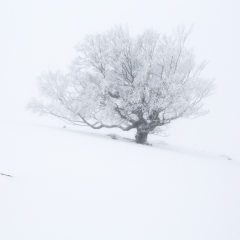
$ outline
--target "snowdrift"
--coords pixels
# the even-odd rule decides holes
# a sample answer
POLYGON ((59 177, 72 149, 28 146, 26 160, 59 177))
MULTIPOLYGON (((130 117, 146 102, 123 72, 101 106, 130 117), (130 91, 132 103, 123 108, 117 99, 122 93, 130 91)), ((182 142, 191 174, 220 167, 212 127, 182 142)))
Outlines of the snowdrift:
POLYGON ((214 155, 163 143, 155 143, 151 146, 138 145, 116 135, 113 141, 113 135, 108 135, 95 134, 63 128, 51 127, 18 123, 1 123, 0 130, 0 173, 5 174, 0 176, 0 224, 1 240, 73 240, 77 239, 92 240, 154 240, 158 239, 171 240, 240 240, 240 167, 238 159, 232 159, 228 156, 214 155))

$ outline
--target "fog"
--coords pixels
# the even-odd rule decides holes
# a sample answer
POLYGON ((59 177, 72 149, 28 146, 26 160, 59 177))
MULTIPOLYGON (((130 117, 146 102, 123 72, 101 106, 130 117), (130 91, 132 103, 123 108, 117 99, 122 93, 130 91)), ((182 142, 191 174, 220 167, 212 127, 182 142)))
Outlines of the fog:
POLYGON ((0 78, 1 82, 0 93, 0 117, 2 121, 32 121, 33 116, 24 109, 30 98, 37 95, 36 84, 37 77, 44 71, 57 69, 66 72, 70 63, 76 56, 74 46, 87 34, 105 31, 116 25, 127 25, 132 35, 140 34, 144 29, 151 28, 159 32, 168 33, 180 24, 188 26, 194 25, 193 31, 188 40, 187 45, 194 48, 197 61, 207 60, 209 62, 202 75, 214 80, 217 87, 214 94, 205 101, 205 107, 211 110, 207 116, 192 120, 181 120, 173 124, 170 130, 172 141, 189 143, 208 147, 210 143, 213 150, 240 155, 240 130, 239 126, 240 118, 240 83, 238 72, 240 61, 240 17, 239 13, 240 3, 235 0, 225 1, 207 0, 195 1, 187 0, 179 1, 167 0, 163 1, 159 0, 128 1, 124 0, 85 1, 75 0, 64 1, 60 0, 45 0, 40 1, 20 0, 16 1, 6 1, 1 4, 0 15, 1 34, 0 43, 0 78))

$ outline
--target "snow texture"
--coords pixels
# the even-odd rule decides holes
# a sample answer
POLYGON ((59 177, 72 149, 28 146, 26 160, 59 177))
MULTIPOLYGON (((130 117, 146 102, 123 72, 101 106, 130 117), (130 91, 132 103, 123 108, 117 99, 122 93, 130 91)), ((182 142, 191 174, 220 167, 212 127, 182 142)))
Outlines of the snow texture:
POLYGON ((152 146, 146 146, 132 143, 116 134, 111 135, 78 131, 68 127, 54 127, 20 123, 2 123, 0 127, 0 140, 1 144, 0 157, 0 172, 13 177, 0 175, 0 183, 1 193, 0 202, 1 208, 0 212, 1 240, 39 240, 46 239, 57 240, 76 239, 95 240, 99 239, 110 240, 146 240, 164 239, 169 240, 224 240, 228 239, 235 240, 240 239, 240 168, 239 159, 231 159, 227 156, 205 153, 162 142, 152 142, 152 146), (115 141, 111 139, 117 139, 122 141, 115 141))

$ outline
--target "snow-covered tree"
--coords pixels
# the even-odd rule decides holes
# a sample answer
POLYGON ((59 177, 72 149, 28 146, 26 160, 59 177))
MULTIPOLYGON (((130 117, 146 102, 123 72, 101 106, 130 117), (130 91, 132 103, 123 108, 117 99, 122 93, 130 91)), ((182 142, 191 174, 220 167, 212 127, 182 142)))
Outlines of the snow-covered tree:
POLYGON ((116 27, 105 33, 86 36, 85 40, 77 45, 78 57, 73 61, 68 74, 54 73, 50 72, 43 74, 38 81, 39 90, 45 98, 43 102, 32 100, 28 107, 33 111, 55 116, 72 124, 83 126, 89 126, 95 129, 106 128, 119 128, 125 131, 132 129, 138 130, 135 137, 137 143, 146 143, 148 134, 155 134, 160 133, 163 126, 180 117, 196 117, 204 115, 208 112, 202 109, 202 99, 210 95, 214 87, 212 81, 199 77, 206 63, 195 64, 193 51, 185 48, 185 42, 189 34, 183 27, 177 28, 170 37, 148 29, 142 34, 134 38, 130 36, 128 29, 116 27))

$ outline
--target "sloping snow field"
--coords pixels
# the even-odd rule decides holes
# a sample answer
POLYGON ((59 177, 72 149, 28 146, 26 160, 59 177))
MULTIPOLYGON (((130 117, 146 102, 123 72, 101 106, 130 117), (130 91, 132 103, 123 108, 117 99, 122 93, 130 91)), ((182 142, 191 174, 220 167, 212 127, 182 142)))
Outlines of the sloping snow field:
POLYGON ((227 156, 202 154, 194 151, 185 150, 175 146, 160 144, 153 144, 153 146, 144 146, 124 141, 113 140, 105 135, 88 133, 67 128, 53 127, 19 123, 0 123, 0 172, 14 177, 0 175, 0 240, 159 240, 240 240, 240 168, 239 159, 229 160, 227 156))

